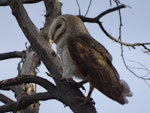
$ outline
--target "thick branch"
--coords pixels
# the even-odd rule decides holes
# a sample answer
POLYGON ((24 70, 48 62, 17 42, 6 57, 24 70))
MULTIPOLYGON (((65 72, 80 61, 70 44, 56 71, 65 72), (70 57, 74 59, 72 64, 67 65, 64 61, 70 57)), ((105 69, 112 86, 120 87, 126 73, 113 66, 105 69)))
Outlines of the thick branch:
POLYGON ((0 101, 6 104, 13 103, 14 101, 6 96, 0 93, 0 101))
POLYGON ((49 93, 56 92, 56 88, 52 83, 45 79, 37 76, 33 76, 27 75, 26 76, 22 76, 16 77, 12 79, 8 79, 6 80, 0 81, 0 89, 2 89, 4 87, 13 86, 11 85, 16 85, 24 83, 35 83, 40 85, 49 91, 49 93))
POLYGON ((51 93, 51 94, 47 92, 43 93, 39 93, 23 97, 21 101, 17 102, 12 102, 5 104, 7 105, 0 106, 0 111, 1 113, 6 112, 18 110, 24 109, 30 105, 37 102, 37 101, 41 100, 42 101, 50 99, 56 99, 57 98, 55 92, 51 93))
MULTIPOLYGON (((78 101, 74 98, 79 97, 84 97, 84 95, 79 91, 77 87, 74 87, 70 85, 70 84, 65 81, 61 80, 60 82, 60 86, 57 86, 57 88, 51 83, 47 80, 43 78, 35 76, 25 75, 27 76, 22 76, 11 79, 0 81, 0 89, 2 89, 4 87, 13 86, 11 85, 16 85, 24 83, 36 83, 42 86, 46 89, 47 89, 50 95, 55 95, 50 97, 54 97, 58 100, 64 103, 65 105, 70 107, 74 112, 79 113, 96 113, 96 111, 93 105, 92 107, 91 104, 81 105, 80 106, 81 102, 78 101), (62 86, 64 87, 59 87, 62 86)), ((4 109, 2 106, 1 109, 4 109)), ((30 102, 28 105, 31 104, 30 102)), ((13 105, 16 106, 18 105, 13 105)), ((21 107, 20 110, 22 107, 21 105, 21 107)), ((13 108, 8 108, 11 109, 13 108)), ((26 100, 25 98, 24 100, 26 100)), ((6 108, 7 110, 7 107, 6 108)))
POLYGON ((127 8, 126 7, 123 3, 122 5, 119 5, 113 8, 107 10, 103 12, 96 17, 97 20, 98 18, 98 20, 107 14, 111 13, 112 12, 117 11, 123 8, 127 8))
MULTIPOLYGON (((24 76, 20 76, 15 78, 2 81, 0 81, 0 89, 4 88, 2 87, 7 87, 17 85, 24 83, 36 83, 42 86, 49 91, 50 98, 54 98, 55 95, 55 99, 57 97, 56 88, 54 85, 47 80, 40 77, 34 76, 26 75, 24 76)), ((35 98, 33 94, 32 97, 27 98, 25 94, 24 96, 22 96, 18 102, 14 103, 12 103, 12 102, 4 106, 0 107, 0 111, 3 110, 1 111, 6 110, 10 111, 19 110, 25 108, 30 105, 36 102, 37 102, 40 97, 35 98)))
MULTIPOLYGON (((43 0, 22 0, 23 3, 26 4, 36 3, 41 1, 43 0)), ((9 5, 8 0, 0 0, 0 6, 8 6, 9 5)))
POLYGON ((21 58, 25 55, 24 51, 20 52, 21 51, 13 51, 15 52, 2 53, 0 55, 0 60, 4 60, 12 58, 21 58))

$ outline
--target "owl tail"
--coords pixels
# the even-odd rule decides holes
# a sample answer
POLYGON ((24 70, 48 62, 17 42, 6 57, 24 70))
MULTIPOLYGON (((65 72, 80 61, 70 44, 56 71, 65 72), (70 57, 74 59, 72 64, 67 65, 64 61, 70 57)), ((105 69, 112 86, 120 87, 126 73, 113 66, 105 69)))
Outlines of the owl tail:
POLYGON ((131 91, 130 90, 129 86, 124 80, 120 80, 120 82, 122 86, 123 90, 122 88, 122 95, 119 97, 118 101, 120 104, 124 104, 128 103, 128 101, 126 97, 131 97, 133 95, 131 91))

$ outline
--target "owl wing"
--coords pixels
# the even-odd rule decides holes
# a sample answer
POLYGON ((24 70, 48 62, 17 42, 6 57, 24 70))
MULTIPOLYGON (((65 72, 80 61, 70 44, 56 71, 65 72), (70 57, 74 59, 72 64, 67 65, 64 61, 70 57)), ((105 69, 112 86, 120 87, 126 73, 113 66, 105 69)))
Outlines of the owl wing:
POLYGON ((77 67, 81 73, 82 74, 80 77, 85 80, 89 81, 92 85, 105 95, 112 99, 117 101, 120 103, 125 103, 123 97, 121 96, 122 94, 122 85, 121 87, 119 76, 116 70, 113 66, 111 62, 112 59, 111 56, 104 46, 97 42, 96 40, 89 36, 85 35, 74 37, 69 37, 67 41, 67 44, 70 55, 74 62, 77 67))

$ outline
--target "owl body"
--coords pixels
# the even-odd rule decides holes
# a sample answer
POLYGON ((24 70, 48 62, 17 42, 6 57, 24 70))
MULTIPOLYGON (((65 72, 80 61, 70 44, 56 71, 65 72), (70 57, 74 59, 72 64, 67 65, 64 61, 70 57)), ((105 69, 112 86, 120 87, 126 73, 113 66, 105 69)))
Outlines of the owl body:
MULTIPOLYGON (((112 64, 112 57, 104 46, 98 42, 93 38, 91 36, 87 30, 83 23, 78 17, 71 15, 63 15, 58 17, 53 21, 53 22, 50 27, 49 34, 50 39, 52 39, 56 44, 57 52, 59 55, 62 63, 63 71, 63 78, 68 79, 72 78, 74 76, 82 79, 89 82, 91 86, 97 89, 101 92, 106 96, 120 103, 120 104, 124 104, 128 102, 126 98, 128 96, 132 96, 132 93, 128 85, 124 80, 120 80, 119 74, 115 68, 112 64)), ((89 94, 91 94, 91 91, 89 91, 89 94)))
POLYGON ((61 38, 62 40, 58 43, 56 45, 57 53, 59 54, 61 61, 63 69, 63 73, 62 78, 68 79, 72 79, 74 77, 80 78, 81 73, 79 72, 77 67, 78 66, 74 65, 74 62, 71 57, 68 49, 66 43, 65 45, 65 41, 63 39, 65 38, 61 38))

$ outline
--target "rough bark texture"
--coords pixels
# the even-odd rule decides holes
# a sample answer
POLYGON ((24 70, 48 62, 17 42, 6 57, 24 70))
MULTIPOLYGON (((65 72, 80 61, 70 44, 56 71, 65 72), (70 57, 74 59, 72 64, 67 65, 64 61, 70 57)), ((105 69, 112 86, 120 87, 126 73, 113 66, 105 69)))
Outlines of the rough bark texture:
MULTIPOLYGON (((23 64, 21 69, 18 69, 19 74, 17 75, 20 76, 24 76, 28 75, 32 76, 36 76, 36 71, 35 71, 36 69, 39 65, 40 60, 35 51, 34 51, 29 47, 26 52, 26 53, 25 57, 26 56, 23 62, 22 62, 23 64)), ((17 99, 17 101, 22 101, 22 98, 26 97, 24 96, 32 95, 36 93, 36 84, 34 83, 26 83, 28 84, 24 84, 15 86, 15 87, 14 91, 17 99)), ((24 109, 16 112, 19 113, 38 113, 39 111, 39 102, 38 102, 31 104, 31 105, 24 109)))

